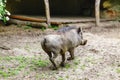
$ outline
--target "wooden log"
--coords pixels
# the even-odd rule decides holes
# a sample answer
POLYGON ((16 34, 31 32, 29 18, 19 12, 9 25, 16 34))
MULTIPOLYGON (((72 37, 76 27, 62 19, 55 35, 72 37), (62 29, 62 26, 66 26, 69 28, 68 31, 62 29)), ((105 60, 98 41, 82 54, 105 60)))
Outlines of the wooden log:
POLYGON ((50 11, 49 4, 49 0, 44 0, 45 7, 46 17, 47 22, 48 26, 52 25, 50 23, 50 11))
MULTIPOLYGON (((17 15, 12 15, 11 14, 9 23, 18 24, 16 25, 21 25, 22 24, 24 25, 31 24, 32 26, 43 27, 41 26, 46 27, 49 25, 46 24, 46 20, 45 19, 41 19, 29 17, 17 15), (20 20, 20 24, 19 23, 20 20)), ((65 20, 61 21, 57 20, 59 21, 51 21, 51 25, 55 25, 58 26, 62 24, 66 24, 77 23, 81 23, 94 22, 92 23, 96 22, 95 19, 87 19, 83 20, 72 20, 68 21, 70 20, 64 21, 65 20)), ((115 19, 100 19, 101 22, 110 21, 115 21, 115 19)))
POLYGON ((95 0, 95 14, 96 26, 99 26, 100 24, 100 1, 102 0, 95 0))
POLYGON ((37 22, 46 22, 46 20, 45 19, 41 19, 30 17, 17 15, 10 15, 9 17, 12 19, 16 19, 24 21, 28 21, 37 22))
MULTIPOLYGON (((30 17, 17 15, 10 15, 10 17, 9 15, 10 19, 15 19, 23 21, 27 21, 34 22, 45 23, 46 21, 46 19, 41 19, 30 17)), ((60 25, 62 23, 60 22, 49 22, 53 25, 60 25)), ((10 20, 10 22, 11 22, 11 21, 10 20)))
POLYGON ((24 21, 15 19, 10 19, 8 23, 10 24, 23 25, 28 25, 40 28, 45 27, 43 28, 47 28, 48 25, 45 23, 41 23, 28 21, 24 21))

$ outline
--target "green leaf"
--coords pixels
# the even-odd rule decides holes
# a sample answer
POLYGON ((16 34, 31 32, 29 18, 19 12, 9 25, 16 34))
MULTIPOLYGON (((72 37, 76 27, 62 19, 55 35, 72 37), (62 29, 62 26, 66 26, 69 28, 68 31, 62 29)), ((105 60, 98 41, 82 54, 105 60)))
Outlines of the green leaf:
POLYGON ((6 16, 8 12, 6 9, 6 4, 7 0, 0 0, 0 20, 4 20, 2 21, 5 23, 9 20, 8 16, 6 16))

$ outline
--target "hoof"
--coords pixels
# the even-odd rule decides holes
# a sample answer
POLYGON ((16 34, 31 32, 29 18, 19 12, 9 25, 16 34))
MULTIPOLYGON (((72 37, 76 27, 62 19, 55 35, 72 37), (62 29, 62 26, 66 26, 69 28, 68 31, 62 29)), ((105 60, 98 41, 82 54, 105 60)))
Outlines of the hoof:
POLYGON ((65 67, 65 64, 63 63, 60 64, 61 67, 65 67))
POLYGON ((69 57, 68 56, 67 60, 73 60, 75 58, 69 57))
POLYGON ((51 68, 51 70, 57 70, 59 68, 56 67, 57 68, 52 67, 54 68, 51 68))
POLYGON ((55 67, 48 67, 52 70, 57 70, 59 68, 55 67))

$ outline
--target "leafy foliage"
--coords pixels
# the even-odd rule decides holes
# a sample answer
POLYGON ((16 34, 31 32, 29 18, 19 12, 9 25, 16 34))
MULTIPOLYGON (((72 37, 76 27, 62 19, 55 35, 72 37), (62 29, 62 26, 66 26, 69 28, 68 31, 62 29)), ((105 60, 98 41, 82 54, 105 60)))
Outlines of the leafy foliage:
POLYGON ((106 13, 107 11, 107 17, 109 15, 111 17, 118 19, 120 18, 120 8, 119 4, 120 6, 120 1, 118 0, 106 0, 105 2, 104 0, 103 7, 107 9, 106 13))
POLYGON ((118 0, 109 0, 111 4, 112 2, 114 5, 119 4, 120 4, 120 1, 118 0))
POLYGON ((56 26, 49 26, 49 28, 51 28, 55 30, 56 30, 60 27, 56 26))
POLYGON ((120 6, 120 1, 118 0, 108 0, 104 2, 103 5, 104 8, 112 8, 114 10, 119 10, 120 12, 120 8, 119 4, 120 6))
POLYGON ((10 14, 6 9, 6 4, 7 0, 0 0, 0 20, 4 21, 5 24, 9 19, 8 15, 10 15, 10 14))
POLYGON ((105 1, 103 4, 104 9, 105 8, 108 8, 112 6, 110 2, 109 1, 105 1))
POLYGON ((120 1, 118 0, 110 0, 110 3, 114 4, 113 5, 113 9, 119 10, 120 12, 120 1))

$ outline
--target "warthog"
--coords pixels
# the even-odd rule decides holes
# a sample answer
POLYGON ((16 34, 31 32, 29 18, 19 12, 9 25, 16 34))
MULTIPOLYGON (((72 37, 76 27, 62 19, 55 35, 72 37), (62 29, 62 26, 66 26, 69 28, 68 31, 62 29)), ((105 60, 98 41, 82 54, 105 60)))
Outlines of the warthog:
POLYGON ((85 45, 87 42, 87 40, 84 40, 83 37, 83 33, 81 28, 69 27, 64 27, 62 28, 57 31, 55 32, 57 33, 51 34, 44 36, 43 40, 41 41, 41 45, 44 51, 48 54, 49 58, 49 59, 53 65, 54 66, 53 69, 57 69, 57 67, 54 61, 55 59, 58 55, 59 53, 62 57, 62 61, 60 65, 60 66, 64 67, 65 65, 65 52, 68 51, 69 51, 70 55, 67 60, 71 60, 74 59, 74 51, 75 47, 79 46, 80 45, 85 45))

